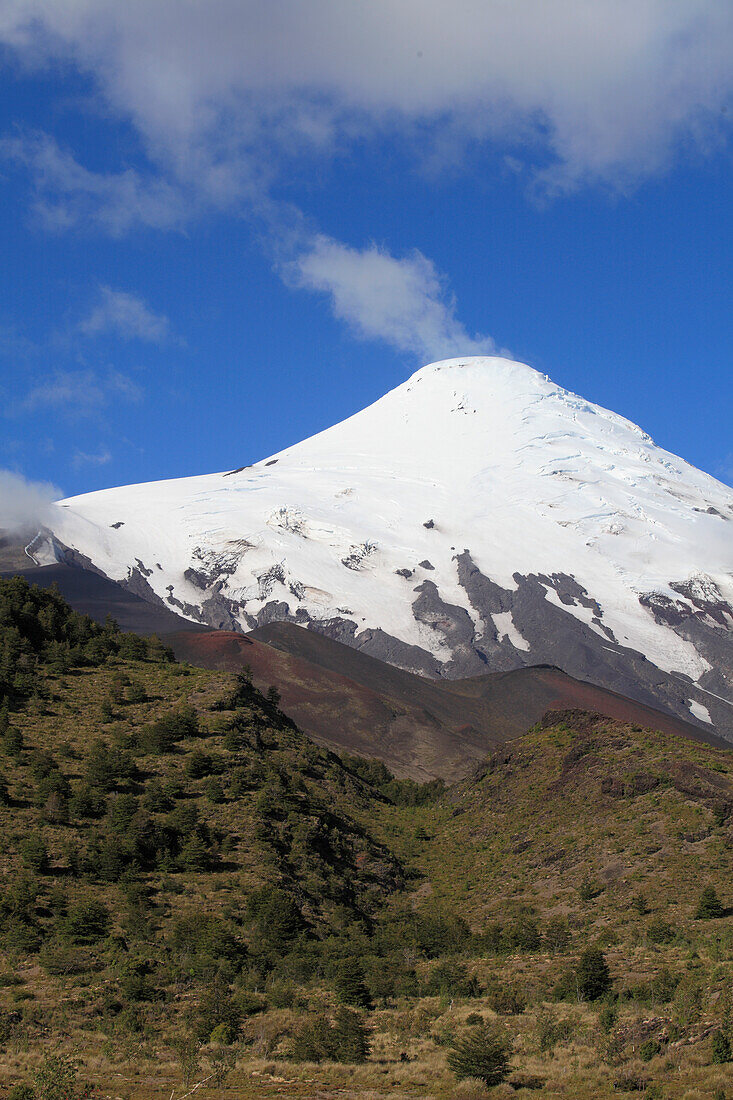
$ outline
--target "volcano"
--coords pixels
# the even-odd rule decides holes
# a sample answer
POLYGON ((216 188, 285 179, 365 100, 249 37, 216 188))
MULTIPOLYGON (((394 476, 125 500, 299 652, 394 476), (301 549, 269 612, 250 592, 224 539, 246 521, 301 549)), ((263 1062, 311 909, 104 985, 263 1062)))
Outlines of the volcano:
POLYGON ((212 628, 248 632, 280 620, 299 624, 411 672, 434 678, 458 679, 545 663, 733 740, 733 490, 654 444, 635 424, 554 384, 533 368, 501 357, 451 359, 427 366, 371 406, 332 428, 247 467, 215 474, 111 489, 63 500, 28 550, 39 564, 63 562, 100 572, 145 599, 212 628))

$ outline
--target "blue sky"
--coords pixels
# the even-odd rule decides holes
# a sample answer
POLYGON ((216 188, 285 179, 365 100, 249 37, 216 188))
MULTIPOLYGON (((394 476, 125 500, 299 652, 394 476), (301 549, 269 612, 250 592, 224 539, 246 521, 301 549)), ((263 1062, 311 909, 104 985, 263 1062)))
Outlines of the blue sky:
POLYGON ((485 0, 398 0, 301 2, 132 0, 15 0, 0 15, 0 171, 3 262, 0 268, 0 467, 17 475, 13 485, 49 481, 69 495, 111 485, 233 468, 266 456, 368 405, 426 361, 503 348, 569 388, 638 422, 662 445, 727 482, 732 483, 733 223, 730 120, 733 116, 733 8, 716 0, 596 0, 485 0))

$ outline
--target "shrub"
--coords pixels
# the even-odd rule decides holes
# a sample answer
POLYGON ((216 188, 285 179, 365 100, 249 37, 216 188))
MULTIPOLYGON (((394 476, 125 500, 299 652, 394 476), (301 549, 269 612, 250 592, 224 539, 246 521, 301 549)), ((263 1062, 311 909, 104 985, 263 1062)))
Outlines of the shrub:
POLYGON ((717 919, 725 915, 724 907, 720 901, 714 888, 711 885, 702 891, 695 914, 695 918, 704 920, 711 919, 717 919))
POLYGON ((632 905, 640 916, 646 916, 649 912, 649 907, 646 896, 643 892, 637 892, 632 899, 632 905))
POLYGON ((725 1064, 731 1062, 733 1059, 730 1040, 723 1030, 718 1030, 713 1034, 712 1043, 712 1062, 715 1064, 725 1064))
POLYGON ((36 1100, 36 1092, 32 1087, 26 1083, 18 1083, 11 1086, 7 1094, 7 1100, 36 1100))
POLYGON ((375 956, 369 959, 367 965, 367 985, 373 997, 383 1000, 395 996, 418 996, 420 990, 415 970, 407 963, 403 954, 396 952, 382 957, 375 956))
POLYGON ((237 969, 246 954, 246 950, 243 944, 224 921, 195 911, 191 911, 182 914, 171 922, 170 943, 175 953, 183 957, 182 961, 187 971, 195 971, 199 973, 216 972, 222 967, 222 963, 229 965, 229 969, 237 969))
POLYGON ((545 949, 552 954, 558 954, 564 952, 570 944, 571 936, 566 919, 557 917, 549 919, 546 927, 543 939, 545 949))
POLYGON ((478 997, 481 993, 481 987, 477 978, 469 973, 464 964, 450 960, 442 960, 431 970, 421 989, 422 996, 446 995, 454 997, 478 997))
POLYGON ((541 943, 541 934, 536 921, 527 915, 522 915, 504 930, 508 946, 511 951, 532 952, 539 950, 541 943))
POLYGON ((333 1021, 325 1015, 317 1015, 307 1020, 296 1030, 292 1041, 290 1055, 295 1061, 310 1061, 317 1062, 328 1060, 349 1064, 359 1064, 365 1062, 370 1050, 370 1029, 358 1012, 342 1007, 337 1012, 333 1021))
POLYGON ((213 761, 211 755, 201 750, 197 749, 187 755, 184 766, 185 773, 189 778, 197 779, 211 774, 213 767, 213 761))
POLYGON ((586 903, 596 899, 603 891, 604 887, 589 877, 586 877, 578 888, 578 894, 581 900, 586 903))
POLYGON ((9 756, 16 758, 21 755, 24 745, 22 734, 20 730, 16 727, 9 725, 2 735, 1 739, 3 751, 9 756))
POLYGON ((45 874, 49 867, 49 856, 47 847, 41 833, 31 833, 20 843, 20 853, 23 863, 29 870, 38 874, 45 874))
POLYGON ((109 909, 94 897, 80 900, 70 907, 64 923, 66 932, 77 942, 94 942, 104 937, 109 929, 110 921, 109 909))
POLYGON ((573 1023, 568 1019, 559 1019, 549 1010, 541 1007, 536 1016, 535 1026, 538 1048, 543 1053, 552 1053, 557 1043, 571 1037, 573 1033, 573 1023))
POLYGON ((649 1083, 646 1078, 632 1070, 629 1070, 622 1073, 614 1079, 613 1086, 616 1091, 625 1092, 643 1092, 648 1096, 647 1087, 649 1083))
POLYGON ((488 998, 490 1006, 498 1015, 518 1015, 523 1013, 527 1005, 527 1000, 522 990, 515 986, 498 983, 492 988, 488 990, 488 998))
POLYGON ((14 1029, 20 1021, 20 1015, 15 1012, 10 1012, 0 1011, 0 1045, 5 1044, 11 1038, 14 1029))
POLYGON ((688 1027, 696 1022, 700 1016, 703 1000, 702 988, 692 977, 686 977, 678 983, 674 996, 674 1018, 681 1027, 688 1027))
POLYGON ((182 1035, 177 1037, 172 1046, 176 1053, 184 1086, 188 1090, 200 1074, 201 1068, 199 1057, 201 1046, 201 1042, 191 1035, 182 1035))
POLYGON ((38 1100, 84 1100, 93 1095, 93 1090, 78 1081, 78 1064, 70 1057, 63 1054, 47 1055, 33 1075, 36 1087, 36 1093, 38 1100))
POLYGON ((299 1003, 299 998, 297 987, 289 981, 275 980, 268 983, 266 992, 268 1003, 274 1008, 292 1008, 299 1003))
POLYGON ((494 921, 487 925, 477 938, 477 948, 481 951, 491 954, 500 954, 506 951, 507 947, 503 925, 499 922, 494 921))
POLYGON ((82 974, 94 968, 94 962, 90 957, 88 950, 81 947, 70 945, 67 939, 61 938, 47 938, 44 942, 39 955, 39 962, 48 974, 65 977, 76 974, 82 974))
POLYGON ((451 1042, 451 1048, 447 1059, 449 1067, 459 1079, 474 1078, 481 1080, 488 1088, 500 1083, 506 1078, 510 1070, 511 1043, 507 1035, 490 1022, 473 1027, 461 1037, 451 1042))
POLYGON ((663 967, 655 976, 651 983, 651 990, 653 997, 660 1002, 665 1003, 670 1001, 674 995, 676 989, 680 979, 671 973, 667 967, 663 967))
POLYGON ((274 947, 280 947, 294 938, 303 927, 302 917, 293 899, 282 889, 272 886, 263 886, 249 895, 246 908, 248 917, 252 920, 260 936, 265 942, 274 947))
POLYGON ((618 1020, 618 1010, 616 1006, 612 1004, 608 1004, 603 1006, 599 1014, 599 1024, 601 1028, 606 1034, 610 1033, 615 1026, 618 1020))
POLYGON ((177 742, 187 738, 196 736, 199 731, 198 717, 192 707, 183 707, 178 710, 163 716, 142 730, 140 736, 140 745, 145 752, 159 754, 163 754, 172 752, 177 742))
POLYGON ((147 1002, 159 999, 160 991, 156 988, 147 972, 147 965, 143 963, 129 964, 120 978, 120 991, 125 1002, 147 1002))
POLYGON ((204 993, 195 1012, 193 1023, 194 1035, 203 1042, 212 1041, 223 1042, 227 1044, 233 1042, 237 1035, 241 1025, 242 1013, 240 1006, 233 997, 227 984, 217 977, 204 993))
POLYGON ((430 958, 435 958, 441 955, 460 951, 471 938, 470 929, 464 919, 451 912, 442 912, 438 910, 429 910, 410 914, 410 930, 417 946, 430 958))
POLYGON ((357 959, 348 959, 342 961, 335 975, 335 987, 338 997, 344 1004, 364 1008, 371 1008, 371 998, 365 982, 365 976, 361 965, 357 959))
POLYGON ((650 1038, 641 1044, 639 1051, 639 1056, 643 1062, 649 1062, 661 1052, 661 1044, 656 1040, 650 1038))
POLYGON ((658 917, 653 920, 648 927, 647 932, 647 938, 651 943, 660 944, 670 944, 675 937, 675 932, 669 923, 658 917))
POLYGON ((609 969, 603 952, 598 947, 592 947, 585 950, 580 957, 576 970, 577 989, 580 997, 589 1001, 598 999, 606 994, 610 989, 612 984, 609 969))

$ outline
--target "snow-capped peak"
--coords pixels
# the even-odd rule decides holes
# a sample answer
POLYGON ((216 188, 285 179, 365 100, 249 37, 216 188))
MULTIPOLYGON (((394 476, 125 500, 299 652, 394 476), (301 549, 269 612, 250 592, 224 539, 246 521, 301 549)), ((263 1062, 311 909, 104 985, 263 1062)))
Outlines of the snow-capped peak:
MULTIPOLYGON (((527 365, 498 357, 470 357, 431 363, 369 407, 329 429, 251 466, 236 471, 109 490, 62 501, 52 528, 57 542, 82 554, 106 574, 203 621, 246 629, 278 617, 303 622, 402 665, 437 675, 454 675, 548 659, 578 675, 610 662, 616 670, 604 682, 621 690, 644 673, 643 661, 706 688, 692 714, 699 716, 711 690, 725 702, 730 688, 721 682, 720 647, 729 647, 733 594, 733 491, 654 444, 648 435, 629 421, 563 389, 527 365)), ((651 700, 670 706, 672 687, 651 700)))

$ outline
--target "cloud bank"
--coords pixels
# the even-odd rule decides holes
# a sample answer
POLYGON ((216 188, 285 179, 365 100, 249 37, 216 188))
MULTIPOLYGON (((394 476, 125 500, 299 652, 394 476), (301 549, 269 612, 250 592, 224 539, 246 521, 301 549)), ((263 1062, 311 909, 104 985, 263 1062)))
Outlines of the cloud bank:
POLYGON ((321 235, 287 268, 286 275, 294 285, 329 294, 334 315, 348 324, 360 338, 380 339, 399 351, 413 353, 422 361, 435 360, 459 355, 495 353, 495 345, 489 337, 470 337, 455 315, 455 304, 445 293, 443 283, 433 263, 418 251, 400 260, 374 245, 358 250, 321 235))
POLYGON ((18 473, 0 469, 0 530, 7 532, 18 533, 32 532, 46 522, 51 503, 62 496, 61 490, 49 483, 30 481, 18 473))
POLYGON ((561 190, 598 180, 620 187, 661 169, 686 145, 707 151, 730 127, 723 112, 733 94, 733 6, 719 0, 476 0, 286 0, 210 0, 205 4, 161 0, 13 0, 0 11, 0 39, 24 66, 39 66, 62 59, 91 74, 110 109, 132 120, 150 156, 175 182, 157 187, 134 172, 106 176, 89 173, 51 145, 18 148, 46 189, 53 178, 60 193, 56 216, 68 215, 85 192, 99 219, 105 203, 117 210, 111 229, 134 217, 147 224, 174 223, 180 214, 182 182, 216 203, 228 203, 261 184, 282 160, 296 155, 332 153, 354 138, 379 132, 401 133, 423 148, 449 131, 458 139, 447 147, 500 140, 513 147, 545 188, 561 190))

